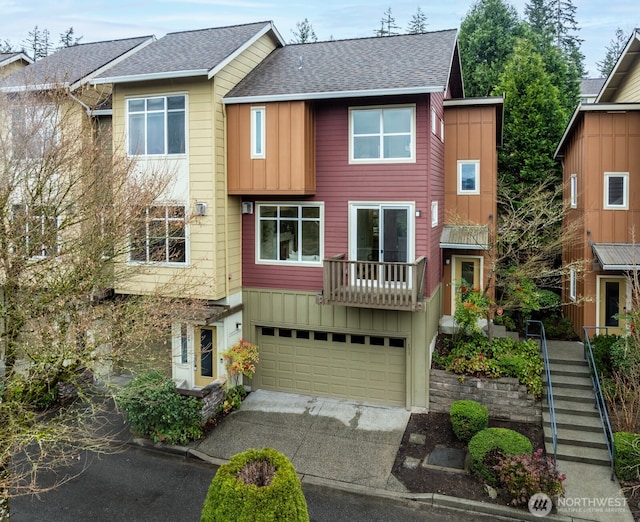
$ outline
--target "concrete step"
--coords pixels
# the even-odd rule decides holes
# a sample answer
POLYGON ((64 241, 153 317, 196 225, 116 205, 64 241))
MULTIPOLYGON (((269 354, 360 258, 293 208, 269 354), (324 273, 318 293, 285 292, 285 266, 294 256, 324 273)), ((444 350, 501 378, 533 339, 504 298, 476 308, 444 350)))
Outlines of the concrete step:
MULTIPOLYGON (((557 449, 557 460, 562 461, 562 460, 606 466, 610 466, 610 461, 608 451, 605 449, 586 447, 575 446, 563 444, 558 444, 557 449)), ((553 444, 550 442, 545 442, 546 453, 553 456, 553 444)))
POLYGON ((553 378, 560 375, 570 376, 585 377, 590 377, 590 371, 587 364, 566 363, 562 362, 550 363, 550 371, 553 378))
MULTIPOLYGON (((591 448, 603 449, 607 450, 607 444, 603 432, 582 431, 575 429, 558 428, 557 433, 558 444, 591 448)), ((545 438, 545 442, 552 442, 552 435, 550 427, 545 427, 544 430, 545 438)))
MULTIPOLYGON (((560 399, 556 397, 554 400, 554 408, 557 416, 564 414, 569 414, 591 416, 599 417, 598 411, 592 398, 590 402, 586 402, 564 399, 560 399)), ((548 406, 543 400, 543 411, 548 411, 548 406)))
MULTIPOLYGON (((556 415, 556 425, 558 429, 563 428, 570 429, 574 429, 587 432, 603 433, 602 425, 596 409, 595 415, 588 415, 562 414, 556 415)), ((550 415, 548 411, 544 411, 542 414, 543 427, 550 427, 551 425, 550 415)))
MULTIPOLYGON (((554 386, 553 387, 554 403, 558 401, 572 401, 588 403, 594 403, 594 395, 592 390, 581 388, 573 389, 575 388, 563 388, 554 386)), ((546 388, 544 388, 543 396, 546 401, 546 388)))
MULTIPOLYGON (((581 389, 592 390, 592 381, 590 376, 574 375, 558 375, 551 373, 551 383, 554 390, 561 388, 581 389)), ((546 384, 546 375, 543 374, 543 384, 546 384)))

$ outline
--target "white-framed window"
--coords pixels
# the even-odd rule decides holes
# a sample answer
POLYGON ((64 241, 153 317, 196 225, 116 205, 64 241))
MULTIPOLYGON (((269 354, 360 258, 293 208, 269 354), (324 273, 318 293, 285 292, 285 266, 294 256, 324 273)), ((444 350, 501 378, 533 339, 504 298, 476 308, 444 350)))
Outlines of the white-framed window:
POLYGON ((56 146, 60 143, 59 128, 59 113, 58 108, 52 105, 15 106, 11 110, 11 124, 12 154, 17 159, 42 159, 51 148, 56 146))
POLYGON ((415 105, 351 108, 349 114, 350 141, 349 146, 351 163, 375 163, 386 162, 395 163, 415 161, 415 105))
POLYGON ((628 172, 605 172, 604 177, 604 209, 619 209, 623 210, 628 208, 628 172))
POLYGON ((576 279, 577 275, 575 267, 570 269, 569 278, 569 296, 572 301, 576 301, 576 279))
POLYGON ((131 156, 184 154, 186 149, 186 95, 153 96, 149 97, 127 99, 127 122, 128 152, 131 156))
POLYGON ((480 164, 479 160, 458 160, 457 165, 457 194, 480 194, 480 164))
POLYGON ((437 120, 438 122, 437 114, 435 108, 431 108, 431 130, 432 134, 437 135, 437 120))
POLYGON ((440 138, 443 143, 444 143, 445 129, 444 120, 442 119, 440 119, 440 138))
POLYGON ((431 223, 432 227, 436 227, 438 224, 438 202, 439 201, 435 200, 431 202, 431 223))
POLYGON ((180 364, 188 364, 188 338, 187 323, 180 323, 180 364))
POLYGON ((570 179, 570 204, 571 208, 577 208, 577 174, 571 174, 570 179))
POLYGON ((159 204, 148 207, 138 221, 136 228, 132 231, 130 239, 130 261, 142 263, 178 264, 187 264, 186 205, 163 205, 159 204))
POLYGON ((323 251, 323 219, 324 207, 322 203, 261 203, 256 205, 257 212, 256 227, 256 262, 268 264, 295 264, 321 266, 323 251))
POLYGON ((265 116, 266 114, 265 107, 251 107, 251 158, 258 159, 265 158, 265 116))
POLYGON ((18 222, 18 226, 24 230, 21 247, 24 254, 29 258, 45 258, 58 255, 61 249, 59 234, 62 218, 54 212, 52 208, 45 206, 29 206, 21 204, 14 204, 12 207, 12 214, 13 220, 18 222))

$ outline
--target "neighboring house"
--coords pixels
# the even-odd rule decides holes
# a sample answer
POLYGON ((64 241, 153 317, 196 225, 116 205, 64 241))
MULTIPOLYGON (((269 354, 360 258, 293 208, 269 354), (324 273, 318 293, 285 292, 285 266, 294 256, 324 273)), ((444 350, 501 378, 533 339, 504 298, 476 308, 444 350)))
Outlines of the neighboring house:
POLYGON ((580 85, 580 103, 593 103, 596 99, 598 95, 606 80, 606 78, 582 78, 580 85))
POLYGON ((147 267, 143 274, 138 272, 125 285, 115 288, 116 293, 145 295, 160 292, 172 297, 195 299, 198 305, 188 307, 188 311, 173 310, 172 355, 173 379, 183 388, 201 388, 224 376, 224 366, 219 354, 240 339, 244 323, 243 312, 241 249, 241 209, 239 199, 227 197, 226 151, 231 145, 227 136, 224 105, 220 101, 242 78, 275 49, 284 45, 284 41, 269 21, 250 24, 168 34, 93 80, 94 86, 113 85, 112 101, 114 146, 124 147, 140 168, 167 168, 175 178, 156 205, 148 210, 144 225, 135 238, 126 264, 147 267))
POLYGON ((565 222, 565 229, 577 223, 579 227, 579 236, 576 241, 567 241, 563 248, 563 263, 571 268, 563 286, 564 313, 571 321, 576 332, 582 334, 582 326, 593 326, 608 329, 609 333, 624 333, 624 325, 618 316, 631 306, 631 291, 628 274, 637 269, 640 262, 640 249, 638 245, 640 226, 640 32, 636 29, 593 104, 578 106, 557 148, 556 157, 562 160, 564 181, 564 197, 570 207, 565 222), (584 260, 584 272, 577 266, 584 260))
POLYGON ((243 335, 260 346, 260 360, 252 387, 353 399, 427 410, 429 401, 429 370, 441 315, 452 312, 452 279, 463 276, 481 288, 486 277, 480 245, 486 243, 496 215, 497 144, 501 133, 502 99, 465 100, 455 29, 422 34, 289 45, 275 50, 223 98, 227 117, 228 190, 234 209, 242 210, 243 335))
POLYGON ((34 62, 32 59, 22 52, 10 52, 8 53, 0 53, 0 79, 9 75, 16 71, 21 69, 34 62))

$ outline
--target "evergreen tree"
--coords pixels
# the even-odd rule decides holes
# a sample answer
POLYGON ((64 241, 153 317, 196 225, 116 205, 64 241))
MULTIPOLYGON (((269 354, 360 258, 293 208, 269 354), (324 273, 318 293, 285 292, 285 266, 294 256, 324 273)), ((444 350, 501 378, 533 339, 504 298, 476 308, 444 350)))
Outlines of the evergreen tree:
POLYGON ((381 25, 380 29, 375 31, 376 36, 380 37, 383 36, 390 36, 399 34, 396 30, 400 28, 395 24, 395 19, 392 15, 391 8, 390 6, 385 12, 381 21, 381 25))
POLYGON ((294 37, 291 42, 293 44, 300 43, 304 43, 317 42, 317 37, 311 24, 306 17, 303 21, 296 23, 296 30, 292 30, 294 37))
POLYGON ((506 65, 494 92, 505 95, 504 145, 499 154, 499 172, 500 180, 512 188, 548 181, 557 184, 561 183, 561 173, 559 167, 553 158, 553 153, 562 134, 565 124, 564 111, 560 103, 559 90, 545 66, 543 59, 529 39, 521 38, 517 42, 512 55, 506 65))
POLYGON ((8 53, 15 52, 12 45, 9 41, 5 39, 0 41, 0 53, 8 53))
POLYGON ((49 55, 52 49, 52 45, 50 39, 50 32, 46 29, 39 30, 37 24, 32 31, 29 31, 28 36, 23 45, 26 53, 29 56, 34 60, 37 60, 45 57, 49 55))
POLYGON ((614 37, 606 48, 606 54, 602 61, 596 62, 597 69, 603 77, 608 77, 629 40, 630 35, 626 33, 619 27, 616 30, 614 37))
POLYGON ((492 93, 506 62, 511 54, 521 26, 517 12, 514 7, 503 0, 478 0, 473 6, 461 24, 459 39, 460 45, 460 51, 465 87, 466 96, 486 96, 492 93))
POLYGON ((409 23, 407 30, 407 34, 419 34, 427 32, 427 18, 423 11, 418 7, 415 14, 412 17, 409 23))
POLYGON ((59 49, 77 45, 79 44, 83 37, 82 36, 78 37, 74 37, 74 31, 73 27, 69 27, 68 29, 59 35, 60 40, 59 41, 59 49))

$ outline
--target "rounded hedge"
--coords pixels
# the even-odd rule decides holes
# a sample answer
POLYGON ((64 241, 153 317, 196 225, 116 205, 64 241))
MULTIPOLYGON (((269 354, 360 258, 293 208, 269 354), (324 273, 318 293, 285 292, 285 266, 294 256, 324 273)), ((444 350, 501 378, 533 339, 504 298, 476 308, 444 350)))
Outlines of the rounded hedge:
POLYGON ((467 442, 478 432, 488 427, 488 410, 486 406, 476 401, 470 400, 460 400, 452 403, 450 410, 450 419, 454 433, 458 439, 467 442))
POLYGON ((532 454, 533 449, 531 441, 525 436, 513 430, 504 428, 487 428, 474 435, 470 441, 468 446, 471 462, 471 471, 476 474, 487 483, 491 485, 496 485, 498 481, 496 473, 491 467, 497 464, 497 456, 513 456, 525 454, 532 454))
POLYGON ((286 456, 272 448, 264 448, 260 450, 250 449, 232 457, 229 462, 219 468, 209 488, 202 511, 201 522, 229 521, 240 522, 284 521, 297 522, 309 522, 306 500, 302 491, 302 486, 293 466, 286 456), (258 461, 266 461, 276 469, 269 484, 262 486, 247 484, 238 476, 246 465, 258 461))
POLYGON ((640 477, 640 434, 636 434, 628 432, 617 432, 613 434, 614 442, 614 465, 616 474, 619 480, 626 481, 638 480, 640 477))

